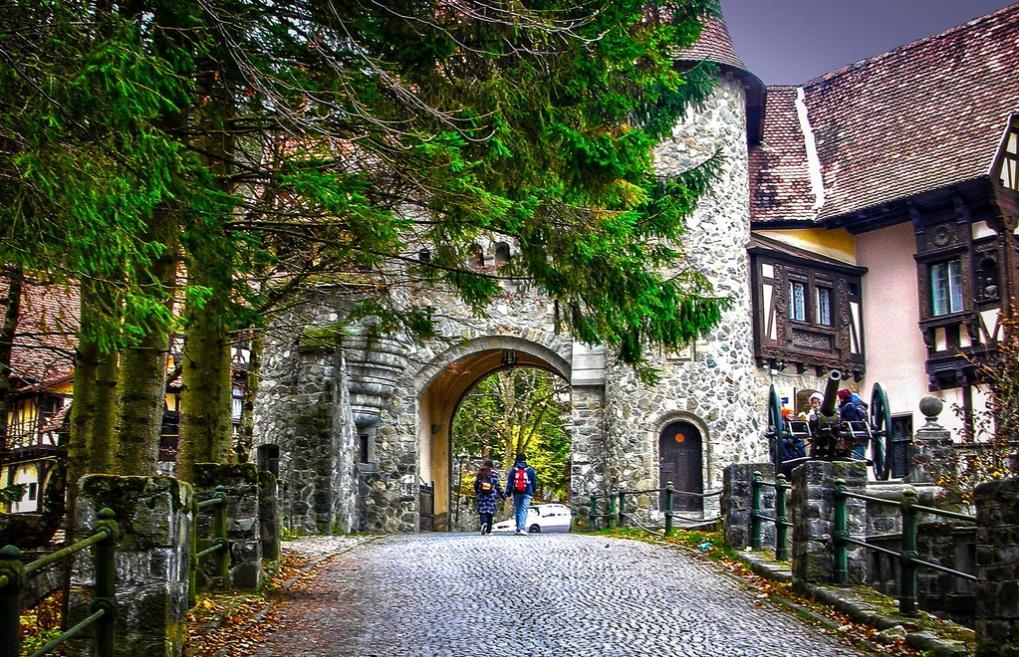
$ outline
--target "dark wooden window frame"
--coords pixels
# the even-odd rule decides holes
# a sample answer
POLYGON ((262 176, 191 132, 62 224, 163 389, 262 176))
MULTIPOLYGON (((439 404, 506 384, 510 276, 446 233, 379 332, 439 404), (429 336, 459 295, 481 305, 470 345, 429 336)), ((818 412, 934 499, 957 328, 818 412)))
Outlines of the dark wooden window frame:
POLYGON ((866 270, 856 266, 828 264, 762 249, 751 249, 754 314, 755 353, 760 366, 768 365, 779 370, 792 364, 800 373, 811 367, 821 374, 827 369, 836 368, 862 378, 865 366, 865 344, 862 328, 861 278, 866 270), (805 320, 792 319, 790 309, 790 286, 793 281, 805 284, 805 320), (820 323, 817 310, 817 288, 827 289, 830 295, 830 324, 820 323), (768 309, 776 322, 777 341, 765 337, 771 317, 762 316, 765 310, 764 289, 765 282, 772 286, 772 308, 768 309), (857 304, 860 319, 858 335, 853 335, 851 301, 857 304), (763 265, 774 267, 774 278, 764 278, 763 265), (860 353, 851 353, 851 341, 856 338, 860 353))

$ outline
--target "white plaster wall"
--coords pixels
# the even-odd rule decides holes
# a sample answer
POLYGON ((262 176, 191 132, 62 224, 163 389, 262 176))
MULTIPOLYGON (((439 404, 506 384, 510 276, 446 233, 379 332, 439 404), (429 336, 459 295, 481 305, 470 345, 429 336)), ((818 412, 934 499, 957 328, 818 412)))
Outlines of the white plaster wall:
MULTIPOLYGON (((856 236, 858 264, 868 269, 862 281, 864 340, 866 359, 866 376, 859 384, 868 399, 874 382, 878 382, 886 389, 893 414, 912 413, 914 430, 923 425, 924 420, 918 409, 919 399, 929 394, 925 364, 927 352, 918 327, 919 317, 917 275, 914 257, 916 246, 912 223, 907 222, 856 236)), ((946 409, 940 419, 947 426, 955 421, 949 407, 953 401, 961 402, 961 396, 954 391, 944 391, 946 409)))

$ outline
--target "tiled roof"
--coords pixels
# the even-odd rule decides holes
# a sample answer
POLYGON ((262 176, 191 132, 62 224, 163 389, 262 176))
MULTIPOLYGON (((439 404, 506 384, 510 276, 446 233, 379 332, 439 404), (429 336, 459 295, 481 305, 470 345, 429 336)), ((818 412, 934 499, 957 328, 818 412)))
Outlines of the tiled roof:
POLYGON ((1019 48, 1019 2, 995 13, 819 77, 803 85, 809 123, 815 139, 824 183, 824 203, 814 217, 803 211, 814 203, 806 167, 807 160, 794 104, 795 88, 769 88, 763 141, 751 158, 752 219, 757 223, 788 220, 840 218, 880 204, 985 176, 1009 114, 1019 108, 1019 68, 1014 64, 1019 48))
POLYGON ((765 118, 761 143, 749 152, 751 176, 750 198, 752 219, 759 222, 771 220, 810 221, 817 215, 813 207, 815 198, 811 189, 804 138, 795 109, 796 88, 784 86, 769 87, 766 97, 765 118))
MULTIPOLYGON (((51 385, 69 377, 73 370, 73 357, 76 341, 75 336, 78 326, 78 296, 76 288, 64 286, 26 283, 23 288, 21 306, 11 365, 12 375, 21 381, 21 385, 51 385)), ((5 277, 0 277, 0 300, 5 300, 9 283, 5 277)), ((0 303, 0 322, 2 322, 2 303, 0 303)))
POLYGON ((743 71, 747 70, 745 65, 735 52, 730 35, 723 20, 718 18, 710 18, 705 21, 698 41, 689 48, 678 51, 674 59, 681 61, 694 61, 705 60, 729 66, 743 71))

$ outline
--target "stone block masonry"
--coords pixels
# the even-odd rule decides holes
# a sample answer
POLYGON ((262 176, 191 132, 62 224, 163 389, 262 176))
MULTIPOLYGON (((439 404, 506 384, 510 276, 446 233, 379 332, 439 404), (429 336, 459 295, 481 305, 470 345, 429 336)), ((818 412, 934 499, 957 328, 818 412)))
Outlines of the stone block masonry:
POLYGON ((974 498, 977 511, 977 538, 976 629, 977 640, 976 657, 1019 657, 1019 546, 1019 478, 983 483, 975 489, 974 498))
MULTIPOLYGON (((793 470, 790 512, 793 525, 793 575, 798 580, 810 583, 831 583, 833 578, 834 497, 836 480, 843 479, 847 492, 866 493, 867 475, 865 464, 841 462, 809 461, 793 470)), ((849 536, 862 541, 866 536, 866 505, 865 501, 849 498, 847 502, 847 527, 849 536)), ((867 556, 865 548, 849 545, 849 582, 856 584, 867 581, 867 556)))
MULTIPOLYGON (((124 477, 109 475, 91 475, 82 479, 76 509, 75 531, 79 538, 89 534, 96 523, 98 511, 106 506, 112 509, 121 532, 116 548, 116 591, 117 607, 115 625, 116 639, 115 654, 119 657, 177 657, 183 653, 185 636, 184 625, 188 602, 189 544, 192 521, 193 492, 190 485, 170 478, 124 477)), ((91 549, 74 556, 69 604, 69 623, 74 624, 89 615, 95 583, 91 549)), ((87 631, 68 645, 68 655, 89 655, 94 640, 87 631)))
MULTIPOLYGON (((774 482, 775 473, 773 463, 754 463, 752 464, 735 464, 725 467, 723 473, 723 491, 721 501, 721 515, 723 522, 726 545, 734 549, 744 549, 751 545, 750 533, 752 504, 752 480, 754 472, 760 472, 766 481, 774 482)), ((774 517, 775 488, 769 486, 762 489, 762 511, 767 515, 774 517)), ((775 523, 762 523, 762 546, 775 549, 775 523)))
MULTIPOLYGON (((255 590, 260 588, 262 581, 262 539, 259 520, 260 511, 259 472, 254 464, 221 464, 201 463, 195 465, 195 495, 198 502, 210 499, 221 486, 225 490, 227 498, 227 527, 229 546, 229 581, 220 581, 215 574, 215 555, 200 560, 198 576, 200 589, 255 590)), ((216 508, 206 508, 199 510, 196 520, 197 542, 199 551, 211 546, 216 508)))

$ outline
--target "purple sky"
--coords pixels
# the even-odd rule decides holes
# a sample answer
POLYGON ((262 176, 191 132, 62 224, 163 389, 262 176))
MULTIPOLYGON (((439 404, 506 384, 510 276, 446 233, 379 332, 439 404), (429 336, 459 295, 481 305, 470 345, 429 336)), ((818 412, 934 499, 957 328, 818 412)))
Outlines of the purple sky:
POLYGON ((935 34, 1011 4, 1005 0, 808 0, 721 0, 726 22, 738 54, 751 70, 767 84, 797 84, 865 58, 885 52, 915 39, 935 34))

